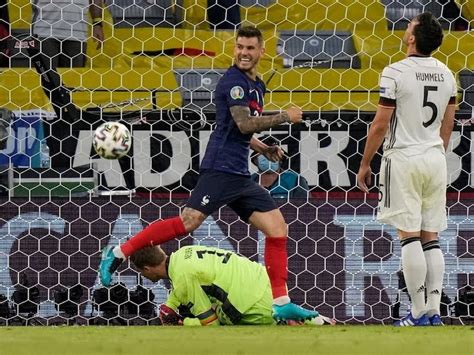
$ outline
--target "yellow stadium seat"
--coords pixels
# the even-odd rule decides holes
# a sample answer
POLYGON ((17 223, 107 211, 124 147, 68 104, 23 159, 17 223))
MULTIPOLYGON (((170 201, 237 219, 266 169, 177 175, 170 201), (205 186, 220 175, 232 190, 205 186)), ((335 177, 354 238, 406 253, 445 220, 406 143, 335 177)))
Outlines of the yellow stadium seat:
POLYGON ((328 111, 341 109, 350 110, 361 110, 368 111, 375 110, 378 97, 378 84, 379 72, 369 69, 360 70, 354 69, 291 69, 275 72, 266 72, 263 76, 263 80, 268 83, 269 92, 266 97, 266 110, 278 110, 294 105, 300 106, 303 110, 312 111, 328 111))
POLYGON ((241 18, 244 23, 253 24, 264 30, 332 30, 335 28, 338 30, 373 29, 377 30, 386 28, 386 20, 384 14, 384 7, 379 0, 342 0, 338 1, 326 0, 301 0, 297 1, 291 0, 275 0, 275 2, 266 7, 256 6, 241 8, 241 18))
POLYGON ((31 1, 27 0, 9 0, 8 3, 8 9, 10 21, 11 28, 12 30, 25 29, 29 29, 30 27, 32 16, 32 10, 31 1))
MULTIPOLYGON (((371 68, 377 70, 381 70, 388 64, 402 59, 405 55, 405 50, 401 41, 404 31, 380 31, 375 33, 371 31, 356 31, 353 36, 355 46, 361 61, 362 68, 371 68)), ((468 68, 474 68, 474 33, 462 31, 445 32, 445 38, 441 47, 432 55, 445 63, 456 74, 463 69, 468 68)))
POLYGON ((462 16, 470 23, 471 30, 474 29, 474 1, 470 0, 455 0, 456 3, 459 7, 461 11, 462 16))

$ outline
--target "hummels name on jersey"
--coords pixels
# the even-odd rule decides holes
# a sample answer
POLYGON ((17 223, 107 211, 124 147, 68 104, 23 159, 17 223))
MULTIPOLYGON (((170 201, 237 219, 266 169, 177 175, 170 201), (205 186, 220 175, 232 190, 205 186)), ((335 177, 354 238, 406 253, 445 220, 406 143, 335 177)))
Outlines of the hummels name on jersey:
POLYGON ((441 73, 429 73, 415 72, 416 78, 416 80, 421 81, 429 81, 440 82, 444 82, 444 75, 441 73))

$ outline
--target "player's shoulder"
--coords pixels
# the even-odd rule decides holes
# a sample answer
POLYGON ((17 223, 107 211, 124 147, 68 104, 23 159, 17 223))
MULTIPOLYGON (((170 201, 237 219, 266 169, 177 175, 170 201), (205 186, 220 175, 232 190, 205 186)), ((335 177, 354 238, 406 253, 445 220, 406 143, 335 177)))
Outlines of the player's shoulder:
POLYGON ((433 58, 435 65, 451 75, 452 76, 454 77, 454 75, 452 71, 446 64, 442 62, 438 59, 437 58, 433 58))
POLYGON ((234 65, 234 66, 229 67, 227 71, 225 72, 220 81, 223 82, 247 82, 247 80, 245 74, 243 73, 234 65))
POLYGON ((414 61, 410 61, 409 58, 406 58, 390 64, 385 67, 382 74, 392 77, 396 78, 400 76, 404 73, 408 71, 411 71, 417 65, 414 61))
POLYGON ((218 91, 223 92, 231 92, 229 93, 237 92, 239 95, 243 93, 248 90, 248 82, 244 74, 234 66, 232 66, 227 70, 221 78, 218 83, 218 91))

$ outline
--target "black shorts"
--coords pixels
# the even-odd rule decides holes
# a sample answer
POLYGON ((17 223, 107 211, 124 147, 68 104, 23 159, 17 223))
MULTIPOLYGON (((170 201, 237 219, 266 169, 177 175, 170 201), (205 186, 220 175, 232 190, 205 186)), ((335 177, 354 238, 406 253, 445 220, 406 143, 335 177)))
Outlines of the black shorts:
POLYGON ((222 172, 216 171, 206 171, 201 173, 198 182, 186 204, 186 207, 190 207, 203 213, 208 216, 223 206, 227 205, 238 214, 241 219, 247 222, 252 213, 256 211, 261 212, 267 212, 278 208, 274 200, 266 189, 265 189, 256 182, 252 181, 250 177, 222 172))

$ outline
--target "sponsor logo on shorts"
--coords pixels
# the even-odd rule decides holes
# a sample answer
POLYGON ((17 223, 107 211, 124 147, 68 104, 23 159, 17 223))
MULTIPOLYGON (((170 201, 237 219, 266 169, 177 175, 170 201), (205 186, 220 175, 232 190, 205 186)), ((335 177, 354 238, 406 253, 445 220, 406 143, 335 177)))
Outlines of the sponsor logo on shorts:
POLYGON ((201 202, 201 206, 206 206, 210 201, 210 197, 209 195, 205 195, 202 199, 201 202))

